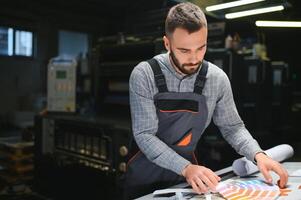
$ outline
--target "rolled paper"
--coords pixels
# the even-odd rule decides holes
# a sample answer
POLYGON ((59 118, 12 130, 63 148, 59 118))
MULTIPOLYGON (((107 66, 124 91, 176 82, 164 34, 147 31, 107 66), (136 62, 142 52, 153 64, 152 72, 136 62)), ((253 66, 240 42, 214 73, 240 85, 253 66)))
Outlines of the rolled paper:
MULTIPOLYGON (((233 162, 232 166, 234 173, 239 176, 246 176, 254 173, 258 171, 258 168, 252 161, 248 160, 244 157, 242 158, 237 159, 233 162)), ((264 152, 270 157, 274 160, 281 162, 293 156, 294 152, 293 148, 290 145, 286 144, 283 144, 276 146, 265 151, 264 152)))

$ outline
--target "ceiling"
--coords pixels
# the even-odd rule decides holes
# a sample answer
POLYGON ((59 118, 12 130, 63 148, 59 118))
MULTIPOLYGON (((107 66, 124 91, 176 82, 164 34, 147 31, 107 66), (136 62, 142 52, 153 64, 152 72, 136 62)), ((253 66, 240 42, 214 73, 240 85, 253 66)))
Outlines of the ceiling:
MULTIPOLYGON (((259 2, 242 6, 222 10, 218 11, 207 12, 205 11, 206 13, 207 14, 218 19, 225 19, 224 17, 226 13, 238 12, 241 11, 253 9, 279 5, 282 5, 286 8, 282 11, 257 15, 246 17, 241 18, 240 20, 261 19, 272 20, 300 20, 301 18, 301 5, 300 0, 267 0, 265 1, 259 2)), ((224 3, 231 2, 231 0, 209 0, 205 1, 197 0, 189 0, 192 2, 198 5, 205 10, 205 8, 208 6, 224 3)))
MULTIPOLYGON (((55 16, 58 14, 74 15, 75 14, 82 16, 83 18, 94 17, 100 17, 107 18, 116 17, 114 18, 122 17, 130 13, 142 12, 149 10, 164 8, 169 7, 177 3, 186 1, 184 0, 109 0, 63 0, 29 0, 25 1, 21 0, 11 0, 9 1, 2 1, 0 9, 0 15, 3 14, 9 15, 9 12, 16 12, 20 13, 25 12, 43 16, 55 16)), ((208 13, 206 14, 219 19, 223 19, 225 13, 254 8, 282 3, 286 6, 285 10, 280 12, 276 12, 272 14, 263 14, 256 16, 262 19, 267 16, 271 18, 275 18, 293 20, 301 20, 301 0, 267 0, 262 2, 251 4, 245 6, 208 13)), ((216 4, 229 2, 232 0, 188 0, 198 5, 205 10, 205 7, 216 4)), ((250 19, 245 17, 244 17, 246 19, 250 19)))

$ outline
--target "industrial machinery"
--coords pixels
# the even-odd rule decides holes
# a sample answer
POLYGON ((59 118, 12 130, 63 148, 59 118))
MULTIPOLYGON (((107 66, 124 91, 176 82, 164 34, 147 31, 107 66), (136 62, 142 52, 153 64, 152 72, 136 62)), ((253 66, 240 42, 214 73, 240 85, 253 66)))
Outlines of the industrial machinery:
POLYGON ((118 37, 101 38, 93 53, 92 59, 93 73, 92 87, 95 106, 93 110, 96 114, 76 112, 72 115, 56 115, 58 111, 73 112, 77 109, 75 105, 75 97, 78 90, 74 91, 76 82, 76 63, 67 62, 63 60, 54 60, 49 63, 48 107, 49 111, 55 111, 43 116, 37 116, 35 120, 35 186, 40 193, 50 194, 55 198, 61 198, 70 199, 70 193, 76 198, 80 196, 84 199, 121 199, 123 174, 126 170, 126 162, 128 158, 129 146, 132 139, 129 105, 129 96, 128 79, 133 68, 141 61, 149 59, 163 50, 163 41, 149 36, 141 37, 125 36, 120 33, 118 37), (63 93, 62 89, 67 88, 72 90, 63 93))
POLYGON ((290 122, 292 99, 292 86, 291 84, 289 67, 288 63, 287 63, 283 61, 272 61, 271 63, 272 89, 272 109, 273 131, 283 131, 283 130, 288 128, 288 125, 292 122, 290 122))
POLYGON ((76 71, 77 61, 74 59, 70 59, 54 58, 49 61, 48 68, 47 103, 47 110, 50 112, 75 112, 76 106, 76 71))
POLYGON ((98 44, 95 57, 97 68, 95 75, 95 95, 97 104, 96 108, 98 115, 106 115, 117 112, 119 115, 123 115, 127 120, 130 116, 129 109, 129 87, 128 83, 130 75, 134 67, 140 62, 147 60, 164 51, 163 43, 162 39, 159 39, 153 36, 131 36, 123 35, 113 39, 108 37, 101 39, 98 44), (120 39, 121 36, 124 39, 120 39))
POLYGON ((69 116, 64 117, 60 116, 49 115, 47 116, 37 116, 35 120, 35 127, 35 185, 36 189, 42 193, 49 194, 54 198, 71 197, 71 194, 76 197, 80 196, 84 198, 89 196, 110 199, 116 199, 121 193, 121 184, 120 180, 126 168, 126 157, 128 153, 127 147, 129 142, 128 140, 129 130, 116 127, 109 123, 105 123, 100 120, 69 116))
POLYGON ((242 102, 243 100, 242 108, 243 112, 241 114, 242 119, 246 122, 246 126, 252 133, 254 135, 262 136, 266 133, 271 129, 271 77, 270 68, 270 62, 262 60, 257 58, 251 57, 244 57, 244 63, 243 68, 244 68, 242 76, 244 80, 241 85, 242 89, 242 102))

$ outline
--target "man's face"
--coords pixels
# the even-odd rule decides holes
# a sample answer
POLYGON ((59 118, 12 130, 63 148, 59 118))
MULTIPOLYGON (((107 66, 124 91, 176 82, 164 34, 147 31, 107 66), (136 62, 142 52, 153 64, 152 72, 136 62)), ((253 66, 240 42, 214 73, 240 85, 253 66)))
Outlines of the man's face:
POLYGON ((197 72, 203 60, 204 56, 206 52, 207 38, 207 28, 202 28, 196 32, 190 33, 184 29, 180 28, 176 28, 173 34, 169 37, 164 36, 164 43, 166 48, 170 53, 171 61, 176 69, 182 73, 189 75, 197 72))

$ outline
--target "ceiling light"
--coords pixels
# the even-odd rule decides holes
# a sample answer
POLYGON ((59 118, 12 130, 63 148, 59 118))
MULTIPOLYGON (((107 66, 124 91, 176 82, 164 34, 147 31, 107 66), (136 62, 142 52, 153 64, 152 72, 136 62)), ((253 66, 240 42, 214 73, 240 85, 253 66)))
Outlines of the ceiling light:
POLYGON ((280 5, 281 6, 275 6, 263 8, 250 10, 243 11, 239 12, 229 13, 224 16, 228 19, 230 19, 237 18, 247 16, 259 14, 271 12, 280 11, 284 9, 284 6, 280 5))
POLYGON ((236 1, 220 4, 215 5, 206 7, 206 11, 210 12, 211 11, 221 10, 224 9, 228 8, 235 7, 248 4, 264 1, 266 0, 239 0, 237 1, 236 1))
POLYGON ((301 28, 301 21, 257 21, 255 22, 256 26, 261 27, 297 27, 301 28))

